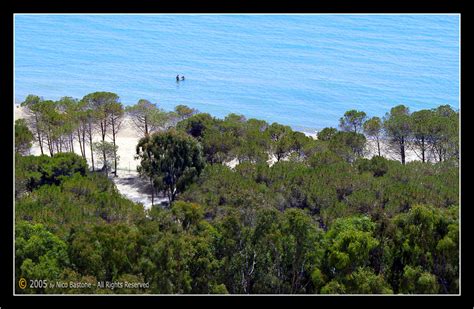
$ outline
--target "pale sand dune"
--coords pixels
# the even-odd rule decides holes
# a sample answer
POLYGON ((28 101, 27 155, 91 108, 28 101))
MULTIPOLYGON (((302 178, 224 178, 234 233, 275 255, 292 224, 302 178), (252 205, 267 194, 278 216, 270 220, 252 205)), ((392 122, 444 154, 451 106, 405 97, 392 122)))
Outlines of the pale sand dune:
MULTIPOLYGON (((400 156, 393 152, 385 141, 380 141, 381 155, 387 159, 396 160, 396 161, 400 160, 400 156)), ((369 159, 374 156, 378 155, 377 145, 375 140, 367 139, 366 150, 364 157, 369 159)), ((406 156, 405 160, 408 162, 420 160, 420 159, 417 155, 413 150, 409 148, 405 152, 406 156)))
POLYGON ((314 139, 317 139, 317 134, 319 133, 315 132, 302 132, 308 137, 310 137, 314 139))

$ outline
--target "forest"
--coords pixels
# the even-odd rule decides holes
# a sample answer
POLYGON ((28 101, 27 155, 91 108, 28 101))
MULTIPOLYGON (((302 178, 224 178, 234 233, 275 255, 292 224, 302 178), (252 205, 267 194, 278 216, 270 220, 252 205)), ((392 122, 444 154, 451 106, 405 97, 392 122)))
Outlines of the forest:
POLYGON ((315 139, 284 125, 232 114, 220 119, 181 104, 168 113, 146 99, 125 108, 116 93, 94 92, 79 100, 68 96, 52 102, 31 94, 21 105, 28 111, 28 118, 15 120, 15 278, 91 283, 91 287, 81 289, 52 286, 16 288, 16 293, 70 294, 346 294, 457 294, 459 290, 459 113, 448 105, 412 112, 404 105, 394 106, 382 117, 368 117, 364 111, 350 110, 341 116, 338 128, 322 128, 315 139), (166 201, 147 209, 121 195, 111 179, 118 173, 116 136, 126 115, 141 135, 135 149, 139 175, 149 182, 154 196, 166 197, 166 201), (96 284, 101 281, 113 282, 150 283, 146 288, 100 288, 96 284), (32 144, 39 145, 42 156, 29 155, 32 144), (383 146, 390 150, 395 160, 381 155, 383 146), (416 154, 417 160, 407 161, 408 149, 416 154), (377 155, 367 156, 369 140, 377 155), (234 168, 227 163, 237 160, 234 168))

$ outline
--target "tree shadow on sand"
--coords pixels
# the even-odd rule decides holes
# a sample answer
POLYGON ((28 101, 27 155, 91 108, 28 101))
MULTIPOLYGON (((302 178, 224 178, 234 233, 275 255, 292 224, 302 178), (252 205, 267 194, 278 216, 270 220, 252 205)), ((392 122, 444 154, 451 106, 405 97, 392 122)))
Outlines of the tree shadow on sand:
POLYGON ((145 180, 145 179, 141 178, 137 175, 138 176, 129 176, 121 178, 116 179, 115 182, 122 185, 135 189, 138 193, 149 195, 151 195, 152 191, 152 187, 150 183, 145 180))

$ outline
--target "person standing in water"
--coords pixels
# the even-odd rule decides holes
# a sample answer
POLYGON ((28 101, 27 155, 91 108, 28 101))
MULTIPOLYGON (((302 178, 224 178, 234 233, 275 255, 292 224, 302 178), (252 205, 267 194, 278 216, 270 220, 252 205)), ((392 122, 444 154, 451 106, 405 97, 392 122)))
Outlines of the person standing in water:
POLYGON ((184 81, 185 79, 185 77, 183 75, 181 78, 181 81, 184 81))
POLYGON ((179 82, 179 73, 176 77, 176 81, 179 82))

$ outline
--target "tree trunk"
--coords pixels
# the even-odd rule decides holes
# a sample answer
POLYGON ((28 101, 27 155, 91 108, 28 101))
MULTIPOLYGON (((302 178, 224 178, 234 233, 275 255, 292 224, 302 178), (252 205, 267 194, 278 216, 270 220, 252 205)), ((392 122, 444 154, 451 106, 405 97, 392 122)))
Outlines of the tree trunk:
POLYGON ((114 176, 117 177, 117 159, 116 142, 116 137, 115 126, 115 122, 113 118, 112 119, 112 135, 114 150, 114 176))
POLYGON ((376 137, 378 152, 378 156, 381 156, 380 146, 379 137, 378 136, 376 137))
POLYGON ((54 154, 54 147, 52 139, 51 140, 50 130, 48 130, 47 139, 48 146, 51 158, 54 154))
POLYGON ((89 139, 90 145, 91 157, 92 167, 92 171, 95 171, 94 162, 93 149, 92 134, 92 130, 90 122, 89 124, 89 139))
POLYGON ((38 130, 38 141, 40 146, 41 154, 42 155, 44 155, 43 146, 43 145, 40 133, 39 132, 38 130))
POLYGON ((442 148, 439 144, 436 148, 435 146, 435 151, 434 151, 436 156, 438 160, 438 162, 442 162, 442 148))
POLYGON ((404 137, 402 137, 400 143, 400 147, 401 161, 404 166, 405 164, 405 142, 404 137))
POLYGON ((78 127, 77 132, 78 136, 78 140, 79 144, 82 157, 85 158, 82 144, 80 130, 78 127))
MULTIPOLYGON (((103 145, 104 145, 106 133, 106 122, 105 119, 102 123, 101 121, 101 129, 102 141, 103 145)), ((103 156, 103 160, 105 169, 105 173, 107 177, 108 175, 108 170, 106 158, 106 150, 104 146, 102 152, 103 156)))
POLYGON ((86 140, 85 138, 86 130, 87 129, 83 128, 82 134, 82 138, 83 152, 83 156, 85 160, 86 158, 86 148, 85 150, 86 144, 86 140))
POLYGON ((424 137, 422 137, 421 143, 422 159, 423 164, 425 161, 425 141, 424 137))
POLYGON ((148 136, 148 122, 146 116, 145 117, 145 136, 148 136))
POLYGON ((41 155, 44 155, 43 146, 41 135, 39 127, 38 115, 35 113, 36 130, 37 132, 38 140, 41 152, 41 155))
POLYGON ((153 181, 151 177, 150 180, 150 181, 152 189, 151 188, 152 194, 152 205, 151 205, 153 208, 154 200, 154 190, 153 181))
POLYGON ((103 159, 105 170, 105 175, 108 176, 108 168, 106 160, 106 153, 104 148, 103 151, 103 159))
POLYGON ((75 152, 74 150, 74 146, 73 135, 74 134, 70 133, 70 142, 71 152, 73 153, 75 152))

